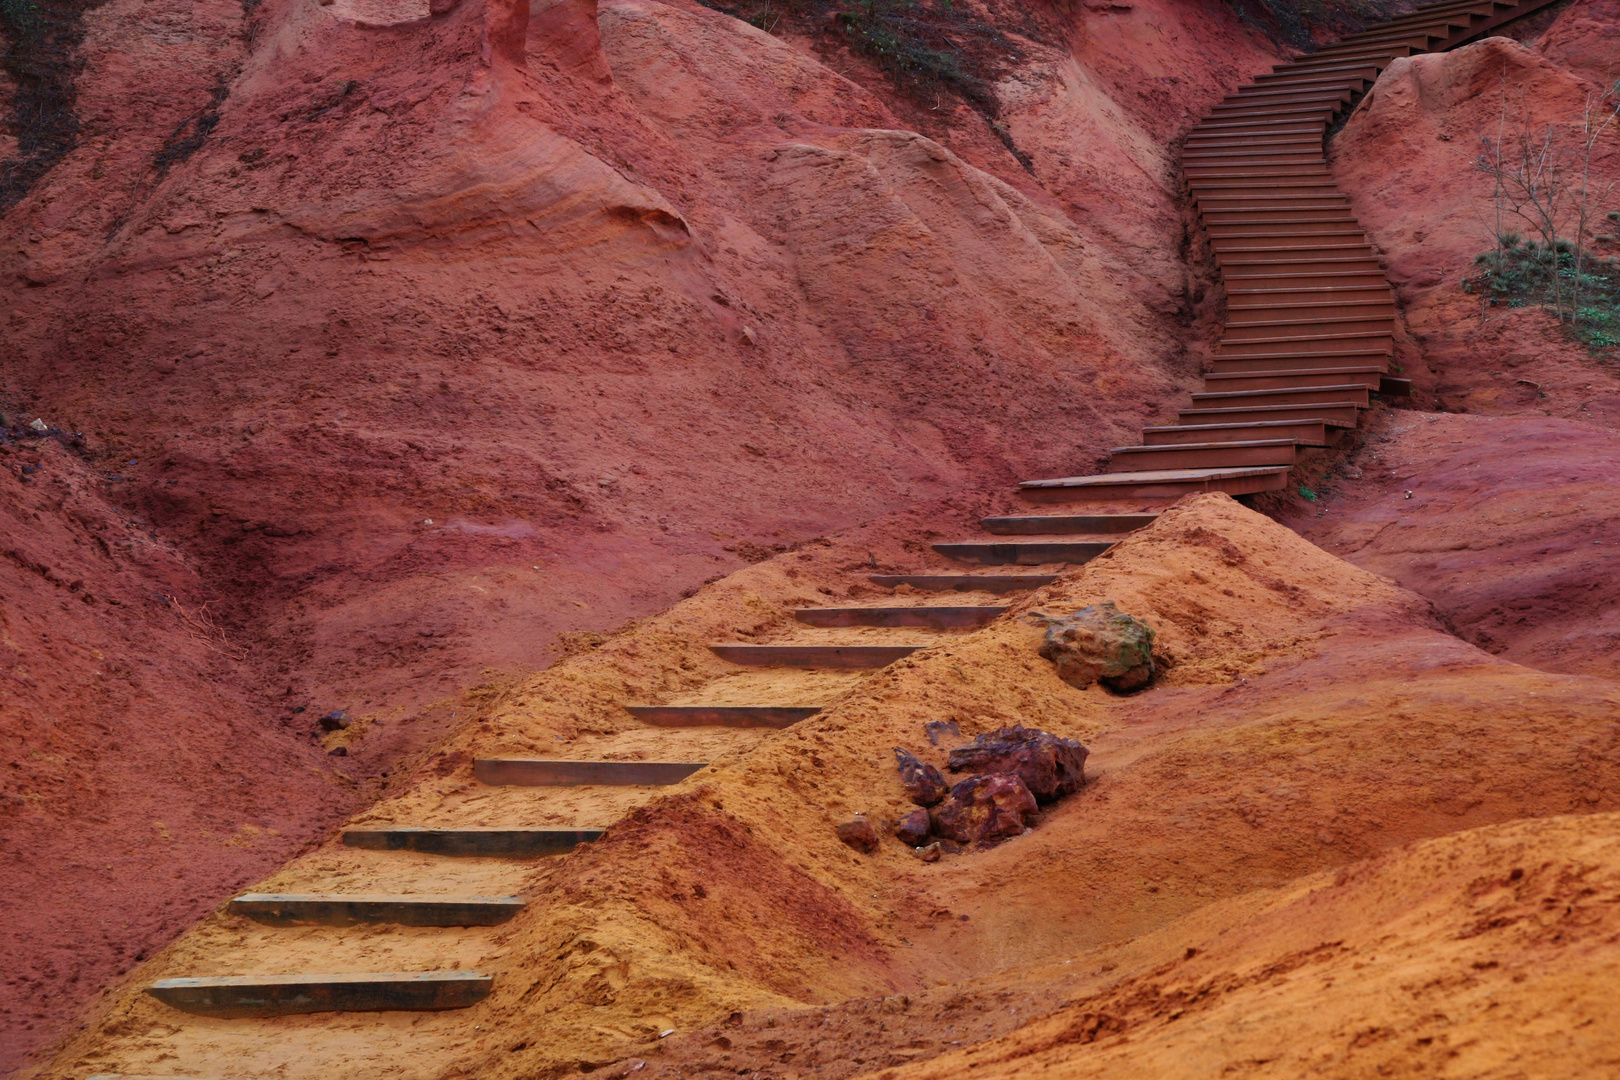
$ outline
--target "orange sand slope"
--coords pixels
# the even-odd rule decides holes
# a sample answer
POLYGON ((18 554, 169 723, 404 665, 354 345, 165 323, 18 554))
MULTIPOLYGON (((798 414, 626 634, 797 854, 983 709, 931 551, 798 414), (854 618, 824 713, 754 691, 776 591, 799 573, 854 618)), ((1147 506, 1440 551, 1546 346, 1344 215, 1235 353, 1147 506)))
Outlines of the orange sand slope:
POLYGON ((874 1074, 888 1080, 930 1077, 1155 1077, 1540 1077, 1613 1076, 1620 1067, 1620 1023, 1612 1004, 1620 972, 1620 814, 1510 822, 1423 842, 1344 870, 1314 875, 1291 886, 1257 912, 1216 904, 1155 934, 1134 968, 1105 989, 1078 997, 1051 1016, 1003 1038, 911 1068, 874 1074))
MULTIPOLYGON (((544 863, 439 860, 325 846, 257 886, 257 890, 518 892, 534 900, 513 922, 489 930, 269 929, 218 915, 138 971, 58 1058, 49 1076, 96 1069, 212 1075, 551 1075, 638 1059, 658 1064, 662 1033, 763 1011, 803 1026, 808 1005, 923 991, 960 980, 1013 987, 1069 957, 1040 1013, 1078 992, 1097 999, 985 1049, 985 1068, 1078 1068, 1062 1041, 1102 1037, 1113 1070, 1213 1076, 1273 1056, 1279 1069, 1358 1077, 1367 1058, 1308 1058, 1350 1047, 1412 1060, 1411 1039, 1433 1037, 1426 1054, 1466 1049, 1440 1017, 1486 1016, 1479 987, 1508 986, 1526 1021, 1579 991, 1555 964, 1605 933, 1609 816, 1502 827, 1515 819, 1620 809, 1620 688, 1602 679, 1537 672, 1491 656, 1441 631, 1421 597, 1341 561, 1222 495, 1197 496, 993 622, 848 685, 829 710, 792 728, 717 747, 713 765, 664 795, 477 788, 468 759, 547 746, 563 756, 674 756, 689 733, 647 732, 616 706, 692 688, 724 671, 703 647, 729 625, 762 642, 785 635, 788 609, 817 594, 832 603, 859 591, 859 535, 761 562, 530 680, 444 746, 410 786, 367 812, 364 821, 430 825, 603 824, 642 804, 595 845, 544 863), (887 748, 902 744, 939 759, 920 729, 925 720, 957 720, 965 737, 1016 721, 1086 740, 1094 783, 1050 810, 1036 831, 990 850, 923 864, 892 839, 866 857, 837 842, 832 826, 857 811, 892 818, 906 807, 887 748), (154 977, 287 971, 416 970, 459 966, 493 973, 495 992, 475 1008, 439 1014, 333 1014, 260 1021, 191 1018, 138 993, 154 977), (1061 611, 1109 598, 1158 627, 1162 682, 1131 698, 1069 688, 1038 655, 1029 610, 1061 611), (1221 1023, 1196 1039, 1207 1060, 1174 1050, 1176 1011, 1221 1023), (1321 996, 1328 967, 1336 979, 1377 980, 1388 992, 1321 996), (1110 949, 1117 954, 1111 987, 1085 961, 1110 949)), ((1594 1026, 1587 1043, 1498 1034, 1566 1067, 1602 1041, 1594 1026)), ((765 1041, 730 1067, 796 1074, 765 1041)))

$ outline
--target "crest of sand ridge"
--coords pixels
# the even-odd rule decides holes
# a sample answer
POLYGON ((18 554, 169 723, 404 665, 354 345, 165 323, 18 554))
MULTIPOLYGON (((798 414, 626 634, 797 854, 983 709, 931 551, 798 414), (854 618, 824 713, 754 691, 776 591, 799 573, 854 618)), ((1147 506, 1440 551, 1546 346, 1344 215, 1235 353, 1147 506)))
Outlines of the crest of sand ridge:
POLYGON ((1511 822, 1429 840, 1350 868, 1302 879, 1263 906, 1215 905, 1154 935, 1114 985, 1076 997, 1049 1016, 998 1039, 910 1067, 869 1074, 881 1080, 925 1080, 936 1077, 1193 1077, 1239 1073, 1246 1076, 1541 1077, 1612 1074, 1620 1029, 1612 1008, 1612 989, 1620 971, 1620 814, 1602 814, 1511 822))

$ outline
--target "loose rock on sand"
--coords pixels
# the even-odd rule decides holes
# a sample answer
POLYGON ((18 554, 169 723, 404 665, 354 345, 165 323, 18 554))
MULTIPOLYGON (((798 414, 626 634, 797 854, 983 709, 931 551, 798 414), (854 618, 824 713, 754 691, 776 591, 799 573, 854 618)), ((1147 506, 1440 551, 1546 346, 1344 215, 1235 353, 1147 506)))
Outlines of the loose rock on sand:
POLYGON ((836 830, 839 839, 848 846, 863 853, 871 853, 877 849, 879 841, 876 831, 868 820, 862 816, 858 816, 850 821, 840 824, 836 830))
POLYGON ((1082 787, 1085 783, 1084 763, 1090 751, 1076 740, 1061 738, 1044 731, 1016 725, 978 736, 972 743, 951 751, 947 761, 950 772, 1000 773, 1009 772, 1018 775, 1033 796, 1041 803, 1051 802, 1082 787))
POLYGON ((1037 811, 1036 799, 1016 773, 997 773, 987 776, 974 776, 955 785, 946 801, 932 812, 933 830, 943 837, 963 843, 971 843, 1005 838, 1019 835, 1028 827, 1037 811))
POLYGON ((1056 665, 1058 674, 1065 682, 1082 689, 1096 682, 1119 692, 1129 692, 1147 686, 1155 675, 1151 652, 1155 631, 1144 622, 1120 611, 1111 600, 1085 608, 1065 618, 1054 618, 1037 613, 1031 617, 1046 626, 1046 633, 1039 652, 1056 665))
POLYGON ((949 787, 937 766, 925 763, 903 748, 895 747, 894 752, 902 784, 911 800, 919 806, 928 807, 936 805, 946 797, 949 787))

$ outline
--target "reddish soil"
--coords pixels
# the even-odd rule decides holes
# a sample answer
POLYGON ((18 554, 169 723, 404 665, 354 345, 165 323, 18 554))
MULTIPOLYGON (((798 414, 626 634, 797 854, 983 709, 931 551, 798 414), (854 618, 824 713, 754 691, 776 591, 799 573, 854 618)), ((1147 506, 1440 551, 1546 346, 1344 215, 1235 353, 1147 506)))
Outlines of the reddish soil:
POLYGON ((1552 418, 1466 416, 1396 412, 1371 428, 1365 446, 1345 461, 1317 511, 1294 522, 1305 536, 1351 562, 1397 581, 1433 601, 1449 628, 1492 653, 1545 670, 1620 678, 1620 494, 1620 434, 1609 428, 1552 418))
POLYGON ((3 780, 0 784, 0 925, 5 925, 7 963, 0 1002, 7 1070, 19 1063, 21 1051, 51 1036, 98 991, 214 907, 221 895, 265 873, 355 804, 365 792, 307 735, 308 722, 287 726, 263 694, 251 691, 238 650, 210 621, 207 589, 187 555, 144 520, 130 519, 107 494, 123 481, 88 468, 57 439, 15 436, 0 435, 0 720, 3 780))

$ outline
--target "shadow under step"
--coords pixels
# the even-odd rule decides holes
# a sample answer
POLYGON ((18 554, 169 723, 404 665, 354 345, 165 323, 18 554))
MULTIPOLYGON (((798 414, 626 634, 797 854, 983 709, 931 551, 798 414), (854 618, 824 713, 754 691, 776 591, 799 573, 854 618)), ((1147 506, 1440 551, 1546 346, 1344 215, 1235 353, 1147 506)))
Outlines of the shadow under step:
POLYGON ((146 987, 146 994, 187 1013, 223 1018, 264 1017, 334 1011, 430 1011, 470 1007, 489 995, 494 978, 477 971, 450 970, 408 973, 340 974, 298 974, 162 979, 146 987))
POLYGON ((1194 443, 1166 446, 1149 445, 1113 448, 1108 467, 1109 473, 1119 473, 1163 470, 1297 464, 1299 447, 1292 438, 1271 440, 1194 443))
POLYGON ((1057 563, 1082 564, 1101 554, 1113 545, 1113 541, 1029 541, 1025 542, 982 542, 938 543, 931 545, 935 551, 953 560, 984 565, 1041 565, 1057 563))
POLYGON ((495 758, 474 760, 474 775, 479 782, 492 786, 655 786, 676 784, 706 766, 706 762, 590 761, 513 758, 495 758))
POLYGON ((1053 535, 1068 534, 1105 535, 1129 533, 1149 525, 1158 518, 1156 513, 1140 514, 1054 515, 1027 515, 983 518, 979 524, 987 532, 999 535, 1053 535))
POLYGON ((732 706, 692 705, 688 706, 626 706, 626 710, 637 719, 654 726, 673 728, 688 728, 714 726, 736 728, 785 728, 822 711, 822 706, 789 707, 773 706, 732 706))
POLYGON ((868 577, 875 585, 892 588, 906 586, 925 591, 981 591, 1001 594, 1033 590, 1049 585, 1058 578, 1055 574, 992 575, 964 574, 903 575, 875 574, 868 577))
POLYGON ((722 659, 735 664, 749 666, 781 666, 816 669, 874 669, 884 667, 926 646, 922 645, 878 646, 849 645, 845 646, 797 645, 730 645, 710 647, 722 659))
POLYGON ((1019 495, 1032 501, 1051 502, 1082 498, 1178 498, 1187 494, 1216 491, 1239 495, 1285 488, 1289 466, 1166 470, 1120 473, 1024 482, 1020 484, 1019 495))
POLYGON ((346 846, 370 850, 405 851, 444 856, 522 858, 552 856, 572 851, 577 845, 594 841, 604 833, 603 829, 547 829, 480 827, 456 829, 412 827, 346 829, 341 837, 346 846))
POLYGON ((396 924, 410 926, 494 926, 508 921, 527 904, 521 897, 430 895, 307 894, 275 894, 245 893, 230 900, 225 908, 229 914, 244 916, 272 926, 396 924))
POLYGON ((799 622, 818 627, 876 626, 881 627, 925 627, 939 630, 983 626, 1009 610, 1002 606, 980 606, 930 607, 915 606, 911 607, 866 607, 797 609, 794 614, 799 622))

